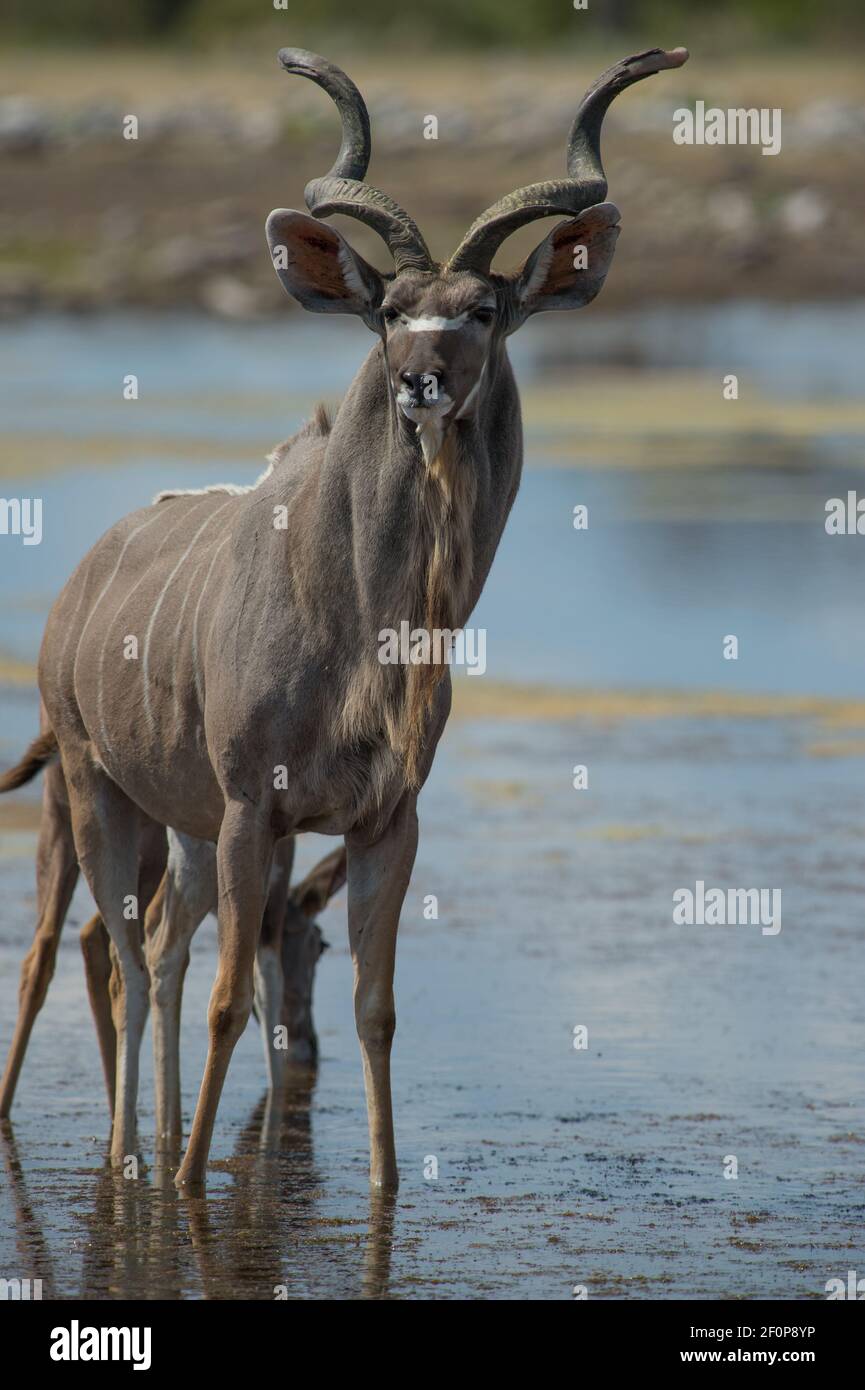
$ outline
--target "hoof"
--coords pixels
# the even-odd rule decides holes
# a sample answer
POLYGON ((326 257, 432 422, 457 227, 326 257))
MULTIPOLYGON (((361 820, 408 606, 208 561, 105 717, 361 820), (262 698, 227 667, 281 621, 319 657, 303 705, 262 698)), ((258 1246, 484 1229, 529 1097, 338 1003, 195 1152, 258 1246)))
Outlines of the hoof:
POLYGON ((396 1168, 392 1170, 387 1170, 381 1173, 370 1173, 370 1188, 375 1193, 395 1193, 399 1186, 399 1176, 396 1168))
POLYGON ((174 1183, 175 1187, 180 1191, 188 1195, 202 1195, 205 1189, 205 1181, 204 1177, 186 1176, 182 1168, 175 1174, 174 1183))

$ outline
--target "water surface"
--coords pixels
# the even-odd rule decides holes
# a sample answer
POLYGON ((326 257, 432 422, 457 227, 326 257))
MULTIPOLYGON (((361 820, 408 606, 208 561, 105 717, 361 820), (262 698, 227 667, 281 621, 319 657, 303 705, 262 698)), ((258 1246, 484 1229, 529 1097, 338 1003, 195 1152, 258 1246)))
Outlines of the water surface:
MULTIPOLYGON (((148 1037, 141 1090, 141 1176, 125 1182, 106 1169, 106 1107, 75 932, 92 908, 79 887, 47 1004, 34 1032, 11 1126, 1 1127, 0 1276, 42 1277, 46 1297, 407 1298, 569 1299, 583 1285, 591 1298, 823 1298, 827 1280, 865 1267, 865 1109, 862 1102, 865 792, 861 716, 794 715, 786 703, 745 718, 736 694, 863 696, 863 539, 825 536, 824 501, 860 484, 862 439, 822 425, 796 435, 725 432, 705 460, 698 421, 680 427, 677 444, 643 433, 633 394, 646 372, 735 370, 773 402, 851 401, 862 318, 849 309, 732 309, 587 320, 579 335, 540 321, 513 343, 526 403, 553 380, 567 407, 568 374, 600 359, 622 402, 605 431, 575 450, 543 420, 528 430, 526 478, 473 624, 487 629, 488 676, 479 679, 633 691, 627 718, 613 700, 567 719, 536 716, 454 719, 421 800, 421 846, 399 933, 394 1091, 402 1185, 396 1202, 369 1202, 361 1071, 353 1027, 344 895, 326 911, 315 1007, 323 1052, 318 1078, 265 1111, 260 1044, 253 1024, 238 1045, 217 1122, 208 1200, 181 1200, 153 1165, 153 1109, 148 1037), (696 883, 781 889, 783 928, 673 926, 672 892, 696 883), (726 691, 716 717, 641 707, 641 690, 726 691), (739 661, 722 660, 724 635, 739 635, 739 661), (574 505, 589 505, 589 530, 573 530, 574 505), (574 765, 589 767, 589 788, 573 790, 574 765), (574 1026, 588 1027, 588 1048, 573 1049, 574 1026), (681 463, 692 427, 695 467, 681 463), (431 893, 439 916, 423 916, 431 893)), ((7 430, 3 489, 44 498, 43 545, 0 540, 0 654, 32 662, 49 603, 82 553, 112 520, 166 486, 255 478, 263 451, 298 425, 319 395, 338 399, 369 341, 353 324, 294 320, 239 326, 192 320, 38 321, 0 334, 7 430), (118 382, 127 371, 139 375, 140 401, 123 403, 118 382)), ((33 929, 34 787, 3 807, 0 1046, 12 1035, 17 968, 33 929)), ((203 1064, 216 926, 209 920, 195 938, 183 1019, 183 1100, 187 1126, 203 1064)), ((2 689, 0 764, 16 758, 35 726, 35 691, 26 684, 2 689)), ((326 846, 307 836, 299 852, 304 870, 326 846)))

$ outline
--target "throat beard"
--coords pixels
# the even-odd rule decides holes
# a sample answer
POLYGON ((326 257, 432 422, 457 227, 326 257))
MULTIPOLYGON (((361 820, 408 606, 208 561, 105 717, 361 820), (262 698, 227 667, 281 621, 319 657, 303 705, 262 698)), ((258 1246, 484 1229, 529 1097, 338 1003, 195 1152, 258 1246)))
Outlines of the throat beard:
MULTIPOLYGON (((469 612, 474 564, 473 528, 478 479, 470 457, 465 456, 456 430, 445 435, 438 451, 422 469, 415 458, 407 459, 413 481, 412 513, 403 528, 408 535, 401 571, 376 625, 400 632, 402 620, 429 633, 457 630, 469 612)), ((382 664, 378 654, 371 653, 347 688, 339 724, 339 739, 353 748, 378 740, 383 730, 390 753, 401 769, 406 787, 416 789, 421 784, 429 723, 438 685, 446 675, 447 662, 430 660, 416 664, 382 664)), ((430 642, 430 656, 441 655, 441 644, 430 642)))
MULTIPOLYGON (((457 632, 465 618, 473 571, 473 520, 476 497, 476 477, 470 462, 462 457, 458 437, 453 431, 444 440, 440 422, 432 421, 419 427, 426 468, 418 496, 420 552, 423 559, 413 610, 415 627, 422 626, 428 633, 434 653, 438 649, 431 637, 436 630, 457 632), (424 444, 430 444, 429 458, 424 444)), ((418 787, 425 736, 437 686, 446 673, 446 663, 434 661, 407 666, 404 703, 396 740, 404 761, 407 785, 418 787)))
POLYGON ((442 450, 444 431, 444 425, 441 417, 430 413, 430 417, 417 424, 416 435, 421 448, 427 470, 431 470, 434 463, 442 450))

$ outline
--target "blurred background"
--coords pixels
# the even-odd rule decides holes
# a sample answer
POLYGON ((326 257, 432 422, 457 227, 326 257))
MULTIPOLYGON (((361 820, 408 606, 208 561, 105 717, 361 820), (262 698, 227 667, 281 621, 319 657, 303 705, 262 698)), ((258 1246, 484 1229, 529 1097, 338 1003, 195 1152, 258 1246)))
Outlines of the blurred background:
MULTIPOLYGON (((599 684, 730 685, 751 690, 854 695, 862 677, 856 541, 826 540, 823 505, 858 478, 865 413, 860 397, 865 259, 861 253, 865 119, 860 54, 865 14, 852 0, 726 0, 696 8, 680 0, 613 0, 579 11, 559 0, 526 6, 510 0, 452 0, 402 13, 378 0, 358 7, 336 0, 294 0, 286 11, 251 0, 82 0, 6 4, 0 72, 0 352, 6 433, 0 449, 0 478, 44 478, 46 549, 2 548, 0 574, 19 594, 0 619, 0 648, 8 670, 31 663, 49 599, 81 551, 117 513, 148 499, 155 486, 255 475, 263 452, 294 429, 319 396, 336 404, 369 346, 368 332, 352 319, 314 318, 283 296, 266 254, 262 225, 272 206, 302 206, 305 181, 331 166, 338 144, 338 117, 325 93, 280 71, 275 52, 283 43, 314 48, 346 67, 365 93, 373 121, 371 180, 403 202, 443 258, 479 211, 512 187, 562 172, 565 135, 584 87, 615 58, 651 45, 690 47, 689 65, 640 84, 615 101, 605 122, 605 166, 624 223, 612 272, 598 301, 580 314, 539 316, 512 341, 527 422, 527 493, 477 617, 492 629, 491 672, 498 677, 599 684), (782 150, 774 157, 753 146, 679 146, 672 141, 673 112, 700 99, 708 106, 781 108, 782 150), (749 636, 748 661, 718 664, 715 630, 739 631, 749 636), (569 521, 575 504, 591 506, 591 529, 576 538, 569 521), (808 641, 786 640, 792 604, 808 641), (139 401, 122 400, 121 379, 139 377, 139 401), (739 400, 722 398, 727 373, 739 377, 739 400), (138 140, 121 138, 126 115, 138 117, 138 140), (436 116, 438 139, 424 139, 424 120, 436 116)), ((517 265, 548 227, 534 223, 505 244, 496 264, 517 265)), ((358 248, 384 269, 383 247, 368 229, 336 219, 358 248)))
MULTIPOLYGON (((72 0, 47 0, 36 9, 26 0, 6 0, 0 68, 0 150, 5 197, 0 233, 0 302, 8 312, 18 308, 196 307, 245 316, 281 308, 271 267, 261 252, 260 223, 272 205, 301 200, 305 179, 329 166, 335 154, 336 116, 325 95, 279 71, 274 56, 282 44, 312 47, 349 66, 373 113, 374 164, 370 175, 412 209, 441 255, 452 248, 477 211, 511 185, 557 172, 575 103, 588 81, 619 55, 653 45, 689 44, 693 55, 687 69, 643 83, 614 104, 607 121, 606 149, 613 196, 621 200, 628 234, 603 297, 606 308, 643 301, 832 298, 862 291, 865 271, 857 243, 865 193, 855 172, 865 137, 860 66, 865 14, 855 0, 724 0, 696 7, 685 0, 600 0, 579 12, 566 0, 446 0, 406 11, 380 0, 354 7, 341 0, 291 0, 284 11, 258 0, 72 0), (783 108, 782 157, 764 157, 749 147, 681 148, 671 141, 671 111, 700 97, 709 105, 783 108), (125 113, 139 116, 138 143, 118 138, 125 113), (421 123, 427 113, 438 116, 438 140, 424 140, 421 123)), ((506 247, 505 259, 520 252, 519 239, 506 247)))
MULTIPOLYGON (((262 234, 271 207, 303 207, 303 185, 335 160, 339 119, 325 94, 278 69, 279 46, 309 46, 347 69, 366 96, 373 124, 372 182, 403 203, 444 258, 479 211, 514 187, 564 172, 565 135, 585 86, 615 59, 654 45, 689 47, 691 61, 619 96, 605 121, 604 164, 624 229, 601 297, 580 313, 538 315, 510 341, 527 427, 524 483, 472 625, 487 629, 487 675, 456 680, 455 713, 423 797, 421 849, 401 928, 396 1094, 405 1194, 391 1288, 400 1296, 568 1297, 577 1279, 606 1297, 822 1297, 825 1280, 865 1262, 861 1233, 861 1010, 865 720, 865 540, 825 534, 825 501, 863 487, 865 258, 862 254, 865 11, 858 0, 595 0, 582 12, 565 0, 439 0, 423 7, 339 0, 152 0, 5 0, 0 49, 0 493, 43 500, 43 544, 0 537, 0 766, 16 759, 36 728, 35 660, 48 607, 87 547, 118 517, 166 487, 255 479, 264 454, 324 400, 337 405, 372 341, 352 319, 305 314, 281 293, 262 234), (783 933, 671 931, 671 891, 696 880, 783 888, 783 933), (782 109, 782 150, 673 144, 673 112, 701 100, 708 106, 782 109), (743 1155, 741 1182, 721 1181, 721 1155, 743 1155), (424 1184, 421 1159, 439 1154, 443 1182, 424 1184), (571 1029, 588 1023, 593 1047, 578 1059, 571 1029), (423 894, 439 895, 441 920, 424 919, 423 894), (572 789, 573 765, 589 766, 589 791, 572 789), (725 635, 739 637, 739 660, 722 659, 725 635), (574 531, 575 506, 589 507, 589 529, 574 531), (121 138, 126 115, 138 117, 138 140, 121 138), (122 398, 127 375, 138 377, 138 400, 122 398)), ((91 1183, 102 1102, 74 935, 66 934, 52 997, 52 1030, 38 1024, 22 1088, 23 1175, 39 1190, 48 1243, 65 1252, 91 1183)), ((315 1114, 312 1244, 328 1266, 312 1275, 306 1247, 290 1270, 293 1296, 355 1296, 351 1236, 365 1192, 362 1097, 350 1017, 350 969, 340 903, 317 988, 324 1063, 315 1114)), ((5 902, 0 1036, 11 1033, 16 969, 33 926, 32 871, 39 787, 0 805, 5 902)), ((64 1254, 56 1288, 144 1296, 169 1276, 184 1294, 201 1292, 201 1277, 178 1263, 173 1233, 156 1266, 111 1263, 132 1242, 98 1218, 92 1284, 64 1254)), ((230 1151, 261 1080, 259 1042, 243 1038, 217 1126, 218 1185, 230 1192, 230 1151)), ((186 1109, 203 1063, 203 1017, 213 964, 206 949, 190 968, 184 1047, 186 1109)), ((223 1296, 267 1296, 256 1261, 237 1261, 223 1296)), ((302 1226, 288 1198, 274 1217, 277 1268, 302 1226)), ((506 243, 496 264, 516 265, 548 229, 537 223, 506 243)), ((335 220, 360 251, 386 269, 381 244, 354 222, 335 220)), ((289 1144, 279 1181, 297 1176, 289 1144)), ((302 870, 323 846, 302 845, 302 870)), ((91 911, 81 889, 72 920, 91 911)))

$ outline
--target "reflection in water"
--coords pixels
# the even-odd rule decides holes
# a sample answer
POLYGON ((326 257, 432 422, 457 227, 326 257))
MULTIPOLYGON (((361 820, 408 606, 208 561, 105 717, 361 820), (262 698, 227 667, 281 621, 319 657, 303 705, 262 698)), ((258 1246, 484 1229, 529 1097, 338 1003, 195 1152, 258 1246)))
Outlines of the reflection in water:
POLYGON ((338 1242, 322 1239, 321 1176, 315 1165, 311 1121, 314 1072, 291 1079, 281 1095, 262 1097, 238 1137, 232 1157, 218 1166, 231 1175, 231 1185, 211 1196, 187 1196, 174 1187, 172 1170, 166 1163, 136 1180, 125 1179, 107 1160, 98 1172, 86 1175, 80 1190, 65 1194, 83 1230, 81 1274, 74 1289, 57 1290, 51 1251, 27 1184, 10 1122, 0 1123, 0 1142, 15 1218, 20 1266, 6 1277, 41 1278, 44 1298, 72 1295, 86 1300, 149 1299, 287 1299, 334 1296, 380 1299, 388 1296, 396 1202, 392 1196, 370 1196, 367 1239, 338 1242))
POLYGON ((11 1123, 8 1119, 0 1119, 0 1148, 5 1176, 12 1199, 16 1232, 15 1253, 19 1262, 14 1269, 4 1268, 2 1274, 4 1278, 26 1280, 41 1280, 43 1298, 54 1297, 55 1280, 52 1254, 30 1196, 11 1123))
POLYGON ((377 1193, 371 1191, 369 1201, 369 1222, 364 1264, 363 1283, 363 1297, 369 1299, 382 1299, 387 1297, 393 1249, 394 1221, 396 1209, 396 1200, 394 1194, 389 1192, 377 1193))

